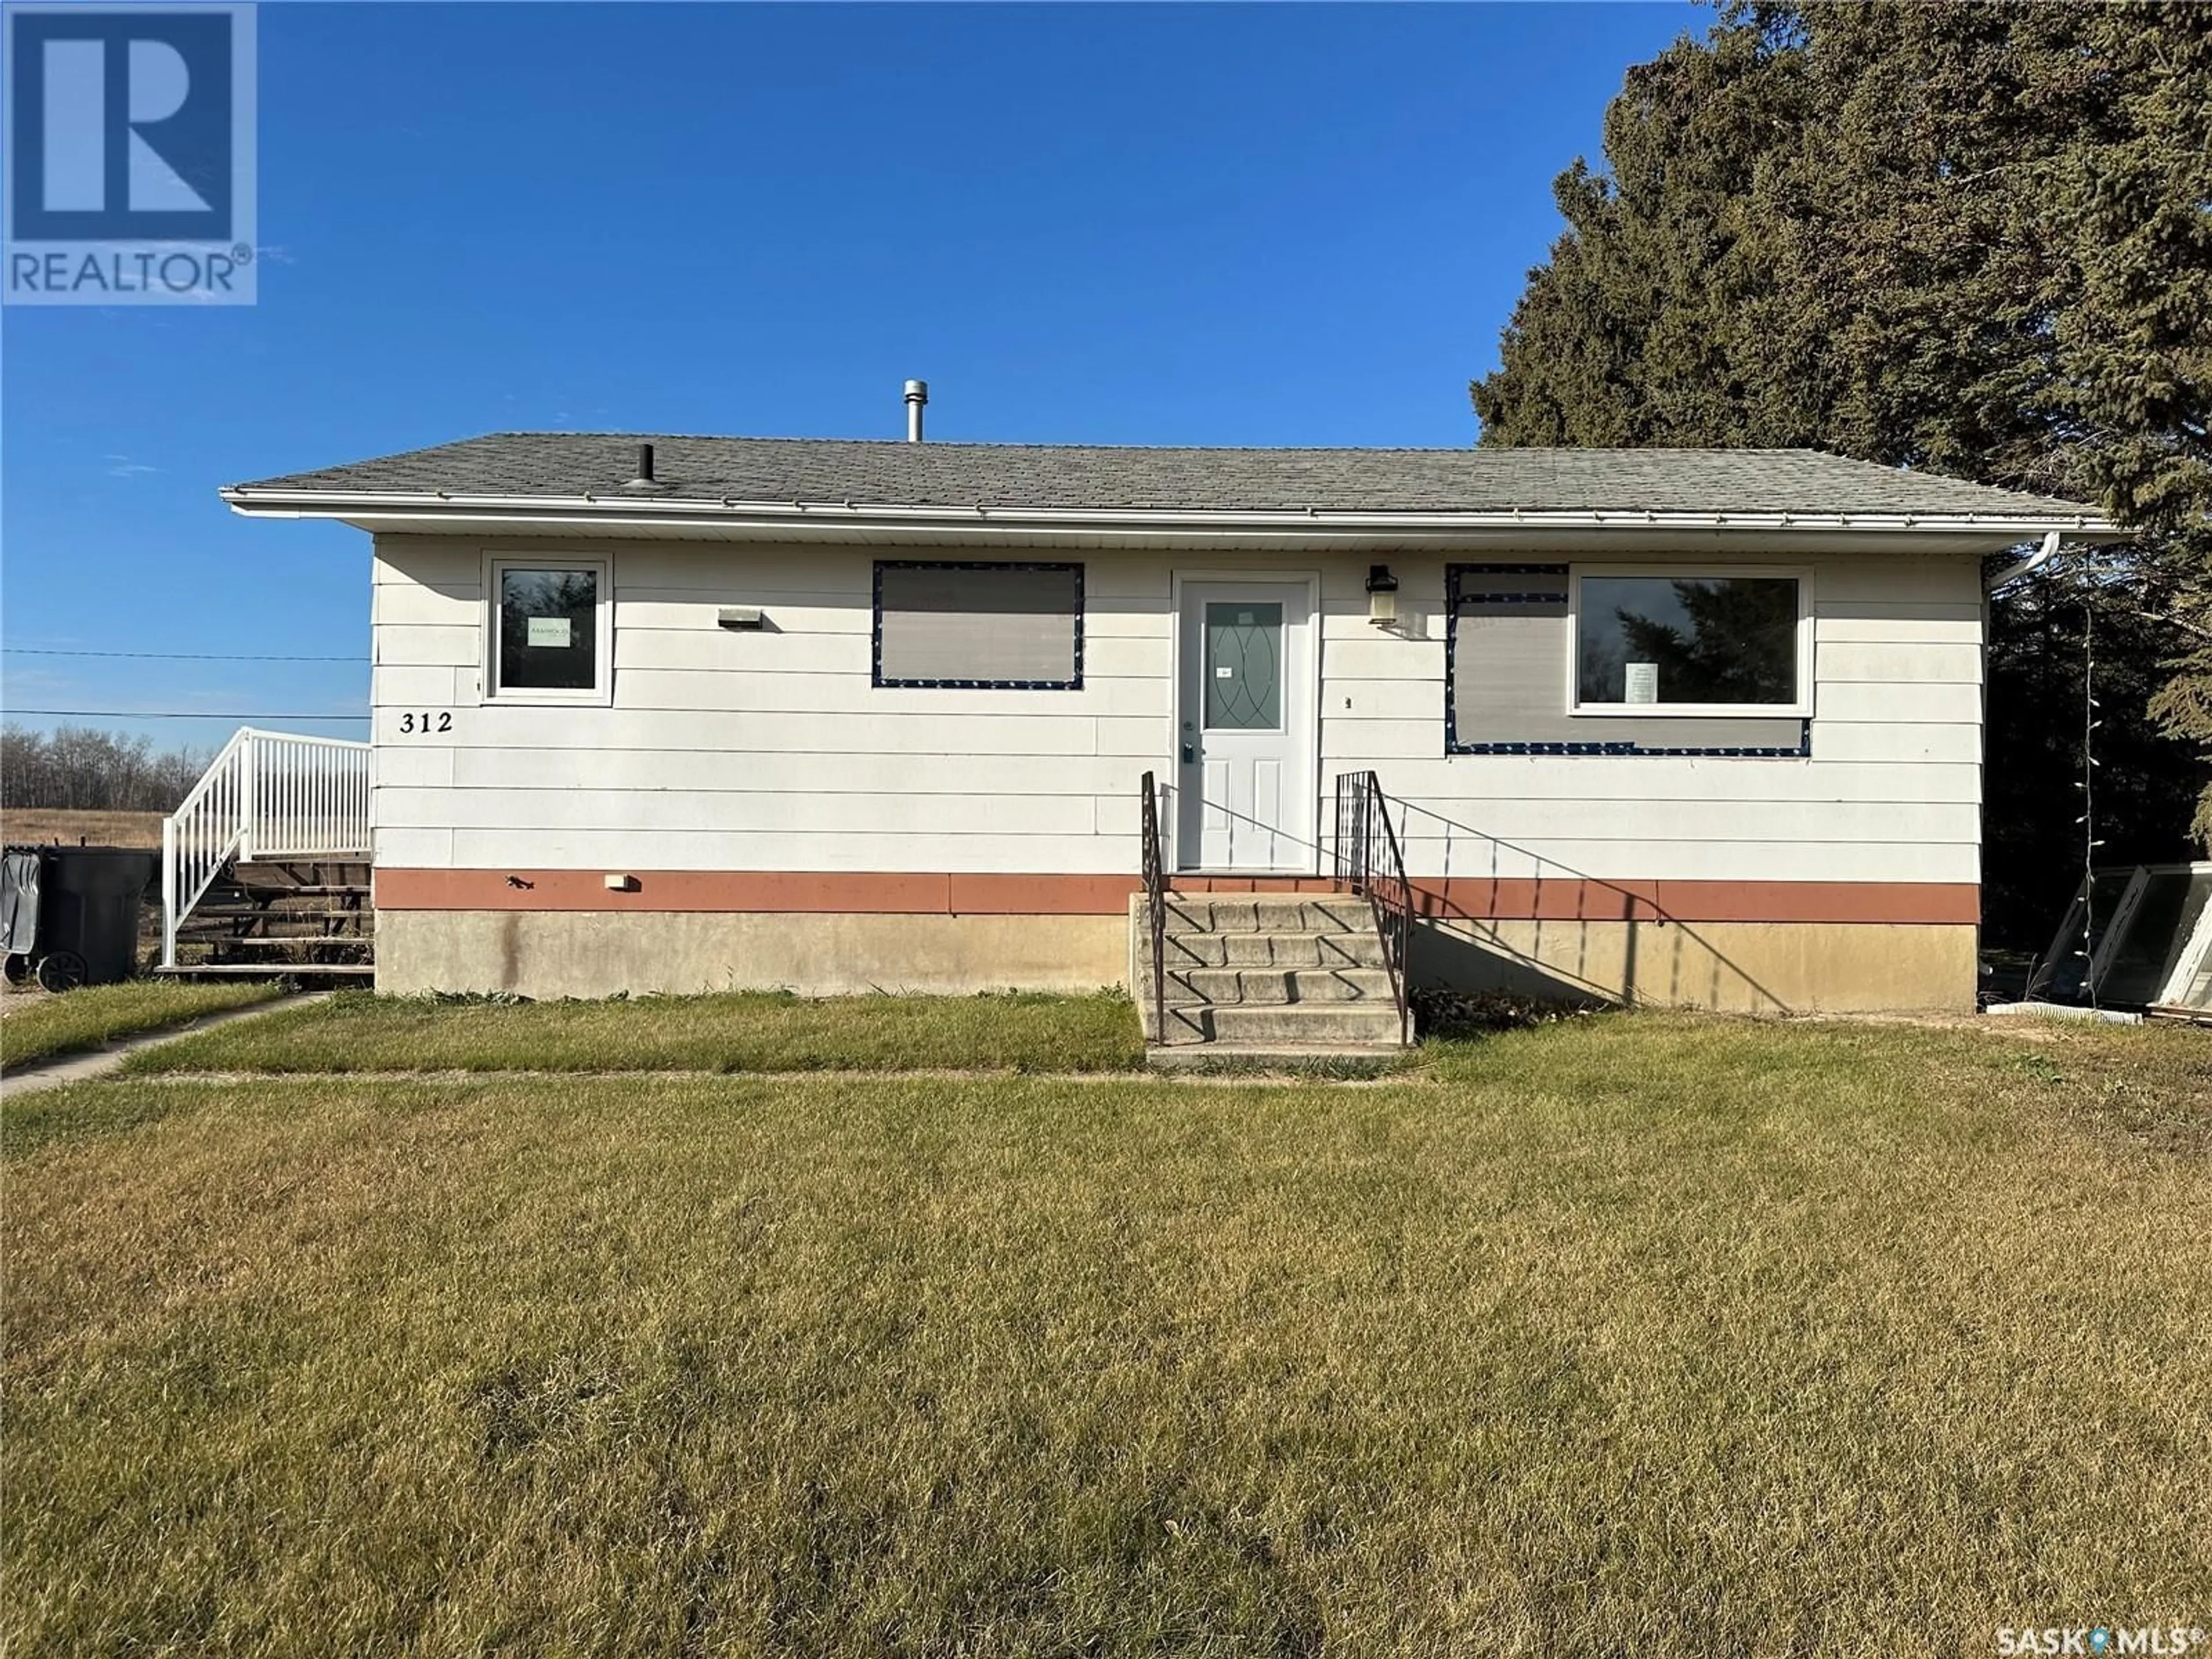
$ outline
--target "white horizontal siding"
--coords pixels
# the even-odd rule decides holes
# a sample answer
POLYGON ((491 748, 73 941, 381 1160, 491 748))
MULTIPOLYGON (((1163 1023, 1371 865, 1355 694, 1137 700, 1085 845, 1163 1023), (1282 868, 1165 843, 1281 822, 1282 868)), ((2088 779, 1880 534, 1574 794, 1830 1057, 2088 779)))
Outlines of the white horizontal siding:
POLYGON ((446 623, 424 623, 381 628, 377 633, 376 665, 382 667, 428 665, 481 667, 483 634, 473 617, 474 607, 471 606, 471 620, 465 625, 446 623))
POLYGON ((1156 717, 1103 717, 1097 722, 1097 753, 1103 757, 1113 757, 1139 763, 1125 769, 1132 777, 1147 769, 1155 769, 1164 780, 1172 771, 1173 721, 1164 710, 1156 717))
POLYGON ((1369 763, 1442 757, 1443 746, 1440 704, 1435 714, 1397 718, 1370 718, 1358 713, 1344 714, 1338 697, 1334 707, 1325 708, 1320 733, 1324 769, 1347 769, 1369 763))
POLYGON ((731 870, 739 871, 1022 872, 1120 874, 1137 868, 1136 844, 1132 839, 1091 834, 1070 835, 994 833, 920 836, 913 833, 857 830, 843 833, 765 831, 532 829, 451 830, 453 867, 474 869, 731 870))
POLYGON ((388 709, 419 710, 424 708, 453 712, 458 724, 462 707, 475 701, 480 671, 472 666, 411 665, 377 665, 371 672, 372 717, 380 728, 382 712, 388 709))
POLYGON ((701 670, 618 667, 616 703, 617 708, 739 714, 789 712, 849 713, 866 717, 913 714, 941 720, 1001 714, 1013 700, 1038 702, 1037 718, 1165 713, 1168 706, 1165 679, 1086 676, 1080 690, 1016 693, 988 690, 875 688, 865 666, 859 672, 701 670))
POLYGON ((1978 727, 1981 718, 1982 690, 1978 684, 1968 682, 1926 682, 1914 683, 1820 680, 1816 692, 1816 714, 1822 720, 1906 724, 1940 724, 1978 727))
MULTIPOLYGON (((866 589, 867 604, 854 605, 852 592, 815 592, 791 599, 753 590, 743 584, 693 591, 635 588, 617 577, 621 629, 749 640, 756 643, 785 635, 832 635, 868 640, 872 631, 872 588, 866 589), (769 627, 759 632, 721 629, 716 619, 720 608, 736 605, 762 609, 769 627)), ((1166 600, 1139 609, 1087 594, 1084 621, 1086 641, 1121 639, 1165 640, 1166 600)))
POLYGON ((436 584, 389 579, 384 568, 380 566, 380 579, 372 587, 372 620, 387 632, 379 641, 389 647, 416 625, 453 625, 475 631, 479 623, 480 584, 473 576, 467 582, 436 584))
POLYGON ((1338 682, 1386 680, 1431 683, 1441 687, 1446 670, 1443 640, 1407 640, 1381 635, 1370 628, 1365 633, 1324 639, 1322 674, 1334 687, 1338 682))
POLYGON ((853 833, 957 836, 1006 834, 1090 836, 1098 830, 1092 794, 1024 795, 1018 823, 1009 824, 1000 799, 987 795, 955 793, 823 793, 674 789, 551 789, 465 787, 384 788, 380 803, 380 823, 390 827, 445 827, 469 830, 613 830, 650 832, 704 830, 738 832, 853 833))
POLYGON ((1822 648, 1845 643, 1887 644, 1949 644, 1979 652, 1981 641, 1981 614, 1978 605, 1929 605, 1912 607, 1858 607, 1816 611, 1816 630, 1822 648))
MULTIPOLYGON (((1585 875, 1601 879, 1975 880, 1980 790, 1981 611, 1976 561, 1964 557, 1832 556, 1814 560, 1815 714, 1813 758, 1445 757, 1443 559, 1423 554, 1390 561, 1401 581, 1397 624, 1385 630, 1367 621, 1366 556, 1322 562, 1231 554, 1091 553, 1085 559, 1085 687, 1073 692, 879 690, 870 683, 872 550, 746 550, 704 542, 574 543, 569 556, 612 556, 615 679, 611 708, 483 704, 480 699, 483 544, 388 537, 380 544, 375 589, 379 859, 390 866, 1121 872, 1136 868, 1137 777, 1149 769, 1172 783, 1173 574, 1322 572, 1321 823, 1336 773, 1375 766, 1387 791, 1412 805, 1405 846, 1415 874, 1585 875), (760 631, 721 629, 715 613, 725 605, 760 606, 770 626, 760 631), (452 715, 450 732, 400 732, 403 715, 452 715)), ((1480 562, 1548 562, 1557 555, 1491 554, 1480 562)))
POLYGON ((1353 720, 1363 722, 1400 721, 1428 726, 1430 752, 1442 752, 1443 683, 1440 675, 1437 679, 1330 678, 1324 666, 1323 721, 1353 720))
POLYGON ((373 832, 374 861, 379 867, 448 868, 454 867, 454 832, 447 829, 391 828, 377 826, 373 832))
POLYGON ((757 645, 789 635, 833 635, 867 639, 872 630, 872 611, 854 605, 852 592, 824 589, 788 597, 735 586, 696 590, 636 587, 622 580, 618 571, 617 583, 620 630, 651 630, 730 643, 738 641, 757 645), (773 631, 750 633, 720 629, 716 619, 720 608, 734 605, 762 609, 773 631))
MULTIPOLYGON (((1981 728, 1978 722, 1894 724, 1880 720, 1856 721, 1823 718, 1814 721, 1814 748, 1820 763, 1851 763, 1904 766, 1933 763, 1968 763, 1978 767, 1981 758, 1981 728)), ((1897 787, 1908 790, 1913 786, 1905 779, 1897 787)))
POLYGON ((460 786, 473 789, 522 792, 608 791, 651 795, 671 790, 842 795, 887 793, 969 795, 997 801, 1013 796, 1090 796, 1116 792, 1133 775, 1121 757, 1067 755, 948 756, 878 751, 860 766, 844 751, 544 748, 429 748, 394 742, 379 756, 379 783, 391 789, 460 786))
POLYGON ((1847 611, 1864 605, 1901 605, 1927 603, 1951 605, 1980 604, 1978 560, 1964 556, 1900 556, 1872 555, 1862 557, 1837 556, 1817 560, 1779 559, 1775 562, 1794 566, 1808 563, 1814 569, 1814 603, 1822 611, 1847 611))
POLYGON ((1100 749, 1103 728, 1123 733, 1139 724, 1152 735, 1148 752, 1157 752, 1166 719, 1141 722, 1080 716, 967 715, 955 720, 926 711, 879 713, 742 712, 451 704, 453 732, 428 740, 400 734, 398 721, 415 706, 404 698, 377 709, 374 723, 380 744, 561 750, 587 743, 593 747, 665 751, 790 750, 841 753, 856 766, 875 754, 1062 756, 1133 751, 1100 749))
MULTIPOLYGON (((943 754, 872 754, 863 769, 840 750, 605 750, 601 748, 450 748, 393 741, 378 758, 378 782, 396 788, 455 783, 492 790, 667 790, 674 778, 686 789, 848 794, 911 791, 911 794, 1116 794, 1128 771, 1122 757, 1095 754, 969 754, 950 766, 943 754)), ((1722 759, 1625 759, 1580 756, 1571 769, 1543 757, 1497 756, 1397 762, 1380 767, 1385 793, 1416 803, 1564 801, 1598 807, 1635 807, 1650 803, 1765 803, 1814 807, 1864 803, 1974 803, 1980 800, 1980 767, 1938 763, 1904 770, 1891 765, 1778 761, 1754 772, 1722 759)))
MULTIPOLYGON (((1548 757, 1482 756, 1404 759, 1376 763, 1384 792, 1401 799, 1434 801, 1559 800, 1622 805, 1700 801, 1789 804, 1905 801, 1978 802, 1981 770, 1977 764, 1934 762, 1908 767, 1886 763, 1772 759, 1753 766, 1726 757, 1577 756, 1570 765, 1548 757)), ((1330 770, 1360 769, 1348 762, 1330 770)))
POLYGON ((1921 686, 1941 684, 1979 687, 1982 678, 1982 653, 1978 641, 1877 642, 1823 639, 1817 648, 1818 683, 1823 685, 1844 683, 1921 686))
MULTIPOLYGON (((1901 880, 1949 880, 1961 878, 1911 873, 1931 860, 1954 868, 1959 848, 1972 853, 1978 842, 1978 808, 1962 803, 1763 805, 1755 815, 1730 802, 1669 802, 1658 811, 1633 802, 1489 799, 1475 803, 1394 800, 1392 821, 1413 874, 1443 871, 1453 851, 1560 859, 1569 846, 1580 848, 1591 873, 1632 878, 1644 869, 1642 861, 1665 847, 1673 866, 1704 879, 1729 879, 1740 873, 1733 862, 1745 848, 1883 847, 1896 859, 1901 880)), ((1100 799, 1097 821, 1102 833, 1135 836, 1139 806, 1133 796, 1100 799)))
MULTIPOLYGON (((864 611, 858 628, 800 631, 770 614, 775 631, 700 628, 696 617, 690 628, 639 628, 623 611, 615 637, 616 670, 713 673, 842 673, 856 677, 865 691, 872 673, 872 636, 864 611)), ((1133 678, 1163 681, 1169 672, 1170 643, 1164 635, 1139 637, 1103 637, 1085 632, 1083 667, 1085 685, 1095 680, 1133 678)), ((438 659, 475 662, 480 635, 474 626, 465 629, 406 629, 431 635, 463 633, 471 654, 438 659)), ((413 652, 457 651, 454 641, 413 646, 413 652)), ((413 655, 387 660, 421 660, 413 655)))
POLYGON ((1662 802, 1492 799, 1478 801, 1405 799, 1402 833, 1416 840, 1470 832, 1504 841, 1536 845, 1571 839, 1639 842, 1718 842, 1743 838, 1748 818, 1765 839, 1800 842, 1908 842, 1974 843, 1979 839, 1979 808, 1972 802, 1759 802, 1752 812, 1740 801, 1670 799, 1662 802))

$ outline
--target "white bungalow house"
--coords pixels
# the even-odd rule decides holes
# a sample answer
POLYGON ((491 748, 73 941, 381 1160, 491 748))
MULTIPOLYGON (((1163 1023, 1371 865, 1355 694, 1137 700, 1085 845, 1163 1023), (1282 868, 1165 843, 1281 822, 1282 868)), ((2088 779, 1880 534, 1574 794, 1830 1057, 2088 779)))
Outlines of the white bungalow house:
POLYGON ((1402 860, 1413 980, 1544 988, 1650 1002, 1761 1010, 1967 1009, 1976 991, 1986 566, 1995 555, 2114 534, 2090 507, 1798 451, 1184 449, 509 433, 225 489, 222 499, 248 517, 338 519, 374 535, 374 850, 379 988, 572 995, 747 986, 832 991, 1152 985, 1142 906, 1146 775, 1157 779, 1159 858, 1181 931, 1254 936, 1168 951, 1174 1001, 1374 1000, 1357 973, 1321 988, 1275 970, 1318 965, 1300 927, 1360 924, 1343 861, 1366 860, 1375 890, 1402 860))

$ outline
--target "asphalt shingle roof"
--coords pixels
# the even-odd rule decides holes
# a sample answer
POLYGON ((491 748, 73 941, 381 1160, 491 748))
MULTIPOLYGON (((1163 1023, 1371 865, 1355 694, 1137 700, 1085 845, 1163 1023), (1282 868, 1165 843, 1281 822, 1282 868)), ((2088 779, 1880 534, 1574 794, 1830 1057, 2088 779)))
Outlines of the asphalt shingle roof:
POLYGON ((912 507, 1019 507, 1079 510, 1423 512, 1655 512, 2098 518, 2097 509, 2077 502, 2006 490, 1802 450, 1201 448, 983 444, 568 433, 504 433, 233 487, 241 490, 564 498, 618 495, 635 472, 637 444, 654 444, 659 500, 912 507))

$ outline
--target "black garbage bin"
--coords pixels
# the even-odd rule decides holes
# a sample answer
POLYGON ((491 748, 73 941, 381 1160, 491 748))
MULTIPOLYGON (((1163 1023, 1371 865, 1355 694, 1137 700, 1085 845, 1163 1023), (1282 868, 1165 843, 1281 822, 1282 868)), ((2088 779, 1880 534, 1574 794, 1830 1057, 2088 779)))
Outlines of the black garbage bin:
POLYGON ((40 983, 50 991, 67 990, 79 985, 112 982, 131 977, 137 966, 137 942, 143 894, 159 870, 159 854, 140 849, 57 847, 43 850, 38 901, 36 969, 40 983))

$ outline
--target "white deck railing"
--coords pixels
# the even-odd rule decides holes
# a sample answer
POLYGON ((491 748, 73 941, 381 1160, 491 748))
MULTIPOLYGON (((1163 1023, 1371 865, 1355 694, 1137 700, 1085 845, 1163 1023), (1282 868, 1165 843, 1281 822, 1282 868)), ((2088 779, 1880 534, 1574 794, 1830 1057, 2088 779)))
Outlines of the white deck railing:
POLYGON ((175 969, 178 929, 228 862, 259 860, 367 858, 370 850, 370 745, 364 742, 240 729, 163 827, 163 967, 175 969))

